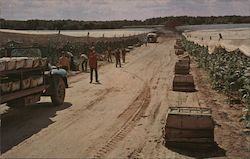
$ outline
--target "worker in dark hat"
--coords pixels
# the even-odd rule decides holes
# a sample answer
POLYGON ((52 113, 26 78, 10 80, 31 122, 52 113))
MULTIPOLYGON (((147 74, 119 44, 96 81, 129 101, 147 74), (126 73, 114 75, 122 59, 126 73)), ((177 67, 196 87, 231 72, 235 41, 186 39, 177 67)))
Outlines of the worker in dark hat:
POLYGON ((90 57, 88 57, 89 61, 90 73, 90 83, 92 83, 93 79, 93 71, 95 71, 95 78, 97 83, 99 83, 98 78, 97 63, 97 56, 95 50, 95 48, 93 47, 91 47, 90 52, 88 56, 90 57))

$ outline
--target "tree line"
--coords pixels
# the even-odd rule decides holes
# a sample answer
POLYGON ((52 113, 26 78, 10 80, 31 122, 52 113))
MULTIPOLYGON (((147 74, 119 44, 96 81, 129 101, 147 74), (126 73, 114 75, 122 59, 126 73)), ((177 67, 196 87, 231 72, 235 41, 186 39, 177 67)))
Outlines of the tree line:
POLYGON ((88 21, 66 20, 40 20, 36 19, 32 20, 10 20, 0 19, 0 28, 3 29, 29 30, 77 30, 98 29, 119 29, 125 26, 149 25, 164 25, 167 27, 173 27, 181 25, 190 25, 213 24, 231 24, 250 23, 250 16, 219 16, 215 17, 215 16, 206 17, 176 16, 169 16, 167 17, 162 17, 152 18, 144 20, 127 20, 105 21, 88 21))

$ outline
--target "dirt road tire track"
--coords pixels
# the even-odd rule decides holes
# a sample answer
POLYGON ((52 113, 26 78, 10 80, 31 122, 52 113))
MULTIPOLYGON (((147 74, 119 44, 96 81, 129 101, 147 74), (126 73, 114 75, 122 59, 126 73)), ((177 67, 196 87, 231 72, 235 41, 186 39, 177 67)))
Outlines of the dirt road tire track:
POLYGON ((144 113, 150 102, 150 89, 148 85, 146 83, 145 86, 141 93, 139 95, 127 109, 119 115, 117 119, 119 120, 123 120, 126 119, 125 123, 123 124, 121 128, 112 135, 111 138, 107 139, 106 143, 104 143, 102 147, 96 151, 96 152, 93 156, 93 158, 103 158, 115 147, 116 143, 117 143, 125 137, 129 132, 135 126, 137 121, 141 118, 144 113))

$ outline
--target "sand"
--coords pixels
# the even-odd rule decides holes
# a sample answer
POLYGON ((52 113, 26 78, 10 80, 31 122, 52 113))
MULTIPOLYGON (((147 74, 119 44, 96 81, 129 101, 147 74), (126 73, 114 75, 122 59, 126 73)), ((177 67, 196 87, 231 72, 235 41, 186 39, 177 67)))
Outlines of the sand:
POLYGON ((210 52, 211 54, 216 46, 220 46, 224 48, 228 51, 233 51, 238 49, 246 55, 250 57, 250 28, 237 28, 233 29, 223 29, 215 30, 217 29, 204 30, 185 32, 183 34, 188 40, 193 41, 201 45, 208 46, 209 50, 209 54, 210 52), (219 33, 221 33, 223 37, 223 39, 219 41, 219 33), (187 36, 191 34, 191 37, 187 36), (210 41, 210 37, 211 35, 211 39, 210 41))

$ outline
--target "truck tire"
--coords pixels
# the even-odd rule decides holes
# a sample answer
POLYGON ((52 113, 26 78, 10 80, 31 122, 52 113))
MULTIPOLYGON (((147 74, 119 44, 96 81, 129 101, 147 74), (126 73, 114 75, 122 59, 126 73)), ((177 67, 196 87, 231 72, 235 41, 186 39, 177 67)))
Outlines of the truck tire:
POLYGON ((54 85, 53 94, 51 96, 52 103, 56 106, 62 105, 64 103, 65 93, 65 84, 62 78, 61 77, 57 77, 55 78, 54 79, 54 85))

